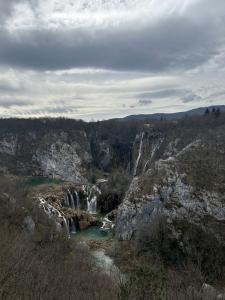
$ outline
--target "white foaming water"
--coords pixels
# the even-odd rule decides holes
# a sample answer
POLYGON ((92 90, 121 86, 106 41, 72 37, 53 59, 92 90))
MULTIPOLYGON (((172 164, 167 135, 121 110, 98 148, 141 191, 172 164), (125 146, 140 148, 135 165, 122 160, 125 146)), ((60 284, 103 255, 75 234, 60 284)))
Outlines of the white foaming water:
POLYGON ((69 193, 71 201, 71 208, 73 209, 77 208, 75 206, 75 200, 73 194, 73 192, 72 194, 70 190, 69 189, 69 193))
POLYGON ((115 226, 115 224, 106 217, 103 219, 103 224, 101 228, 103 230, 112 230, 115 226))
POLYGON ((88 196, 87 199, 87 208, 88 212, 92 214, 96 214, 97 212, 97 198, 98 197, 94 196, 89 200, 88 196))
POLYGON ((88 186, 83 185, 82 187, 83 191, 86 196, 87 210, 90 214, 96 214, 97 212, 97 195, 101 194, 101 192, 99 188, 95 185, 91 186, 86 185, 88 186))
POLYGON ((140 136, 141 138, 139 149, 139 151, 137 159, 135 163, 134 172, 133 171, 133 176, 136 176, 139 163, 141 157, 142 151, 143 142, 144 132, 142 132, 140 136))
POLYGON ((69 237, 69 227, 66 219, 59 210, 54 207, 50 204, 43 198, 42 197, 38 197, 39 202, 39 207, 44 210, 44 211, 50 219, 51 218, 56 218, 55 220, 56 222, 56 226, 60 225, 60 228, 64 227, 65 225, 66 231, 69 237), (57 218, 63 221, 63 226, 62 223, 57 221, 57 218))

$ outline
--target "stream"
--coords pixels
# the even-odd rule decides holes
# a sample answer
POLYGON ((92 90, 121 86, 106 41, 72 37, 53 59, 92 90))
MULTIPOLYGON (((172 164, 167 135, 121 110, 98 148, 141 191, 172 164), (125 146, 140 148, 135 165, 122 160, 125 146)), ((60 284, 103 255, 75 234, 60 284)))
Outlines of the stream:
MULTIPOLYGON (((107 255, 105 250, 99 246, 99 250, 98 248, 94 250, 90 250, 92 255, 94 258, 96 263, 105 273, 118 280, 121 276, 122 275, 119 269, 114 263, 113 259, 108 255, 107 255)), ((91 242, 107 242, 112 236, 112 231, 110 230, 102 230, 100 227, 94 226, 80 231, 73 235, 75 239, 79 239, 81 242, 86 244, 87 246, 91 242)))

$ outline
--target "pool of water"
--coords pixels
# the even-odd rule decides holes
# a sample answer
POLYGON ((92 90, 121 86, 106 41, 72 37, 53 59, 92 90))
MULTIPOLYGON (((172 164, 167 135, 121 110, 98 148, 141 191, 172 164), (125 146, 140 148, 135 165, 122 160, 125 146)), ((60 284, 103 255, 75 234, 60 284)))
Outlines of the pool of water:
POLYGON ((41 185, 44 184, 59 184, 63 183, 63 181, 59 179, 55 179, 44 177, 29 177, 25 182, 26 185, 35 186, 41 185))
POLYGON ((112 235, 111 231, 109 230, 101 230, 101 228, 96 226, 94 226, 80 231, 76 233, 76 237, 80 237, 89 240, 94 240, 98 241, 105 240, 109 239, 112 235))

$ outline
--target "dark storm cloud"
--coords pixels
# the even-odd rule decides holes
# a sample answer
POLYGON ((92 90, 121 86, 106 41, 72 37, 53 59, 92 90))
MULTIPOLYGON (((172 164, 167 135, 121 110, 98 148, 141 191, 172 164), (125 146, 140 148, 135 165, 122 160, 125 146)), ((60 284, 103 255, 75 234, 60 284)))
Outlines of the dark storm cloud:
POLYGON ((55 30, 27 30, 10 33, 6 30, 2 29, 0 33, 0 39, 1 43, 0 52, 0 65, 29 69, 40 70, 56 70, 67 69, 77 67, 87 67, 134 71, 147 71, 154 72, 167 71, 171 69, 176 70, 187 70, 198 66, 207 61, 218 53, 219 48, 223 42, 222 38, 224 29, 220 25, 224 21, 219 19, 215 21, 205 18, 200 18, 194 21, 189 17, 175 15, 140 29, 130 28, 118 29, 107 27, 100 29, 72 29, 64 31, 59 29, 55 30))

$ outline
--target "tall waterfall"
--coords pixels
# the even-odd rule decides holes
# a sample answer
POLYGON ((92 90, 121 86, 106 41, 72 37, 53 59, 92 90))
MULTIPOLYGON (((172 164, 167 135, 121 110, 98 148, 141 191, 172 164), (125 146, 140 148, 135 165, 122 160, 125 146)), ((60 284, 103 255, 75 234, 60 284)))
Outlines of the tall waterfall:
POLYGON ((64 201, 64 203, 63 203, 65 207, 68 207, 75 210, 76 209, 80 209, 80 200, 79 195, 76 191, 72 192, 70 189, 68 189, 65 194, 64 201))
MULTIPOLYGON (((82 188, 81 192, 83 192, 82 195, 84 194, 86 199, 87 207, 87 211, 91 214, 96 214, 97 212, 97 196, 101 193, 100 189, 96 186, 87 185, 83 185, 82 188)), ((69 208, 73 210, 77 210, 81 209, 81 200, 79 194, 76 190, 68 188, 65 192, 64 200, 62 203, 63 206, 69 208)))
POLYGON ((133 176, 136 176, 137 175, 137 171, 139 163, 141 157, 142 151, 143 142, 144 132, 141 133, 141 138, 139 147, 139 151, 137 159, 135 163, 134 172, 133 171, 133 176))

